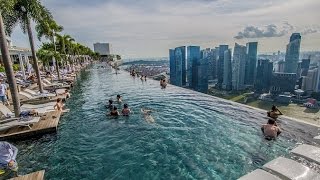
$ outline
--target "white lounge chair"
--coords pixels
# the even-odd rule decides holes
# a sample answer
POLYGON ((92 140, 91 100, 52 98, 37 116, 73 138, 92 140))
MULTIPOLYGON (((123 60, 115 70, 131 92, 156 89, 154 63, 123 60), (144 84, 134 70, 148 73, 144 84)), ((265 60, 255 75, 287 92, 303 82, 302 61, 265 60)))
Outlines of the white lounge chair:
POLYGON ((57 103, 55 102, 50 102, 48 103, 40 104, 36 105, 30 104, 24 104, 20 107, 25 109, 27 108, 28 109, 35 109, 42 108, 51 107, 55 107, 53 106, 57 103))
POLYGON ((35 97, 55 97, 56 95, 57 94, 49 93, 42 93, 36 92, 32 90, 28 89, 23 90, 27 93, 28 93, 35 97))
POLYGON ((16 118, 15 120, 0 124, 0 131, 2 131, 18 126, 25 126, 29 128, 30 129, 32 129, 31 125, 35 124, 35 123, 39 122, 40 118, 41 117, 30 117, 30 120, 22 120, 25 118, 18 118, 20 119, 16 118))

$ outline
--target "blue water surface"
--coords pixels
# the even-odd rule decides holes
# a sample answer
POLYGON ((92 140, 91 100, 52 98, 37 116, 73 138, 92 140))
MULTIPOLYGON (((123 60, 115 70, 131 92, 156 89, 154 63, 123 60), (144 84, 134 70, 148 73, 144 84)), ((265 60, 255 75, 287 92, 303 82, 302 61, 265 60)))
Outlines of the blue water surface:
MULTIPOLYGON (((312 144, 312 137, 317 135, 317 128, 283 119, 281 125, 284 131, 277 141, 267 142, 261 136, 260 125, 266 122, 265 113, 231 102, 200 93, 170 85, 165 89, 160 89, 159 82, 148 79, 146 83, 138 78, 132 78, 125 71, 117 75, 110 69, 99 69, 95 66, 84 71, 79 75, 77 83, 72 92, 72 97, 66 104, 72 110, 62 117, 59 125, 57 134, 51 134, 38 138, 16 143, 19 149, 18 160, 22 174, 44 169, 46 170, 46 179, 171 179, 235 179, 261 166, 267 162, 279 156, 289 156, 289 151, 301 143, 307 143, 312 144), (112 118, 106 115, 105 103, 111 98, 115 99, 117 94, 121 94, 125 103, 128 103, 134 114, 129 117, 112 118), (148 123, 140 112, 143 107, 152 109, 155 123, 148 123)), ((121 108, 121 104, 116 105, 121 108)))

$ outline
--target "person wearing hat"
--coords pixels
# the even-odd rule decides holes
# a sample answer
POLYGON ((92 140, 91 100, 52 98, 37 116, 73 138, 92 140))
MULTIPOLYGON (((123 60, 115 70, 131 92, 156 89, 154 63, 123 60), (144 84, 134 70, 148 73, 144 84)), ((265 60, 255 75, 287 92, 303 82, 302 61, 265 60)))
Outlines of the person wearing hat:
POLYGON ((16 163, 16 158, 18 151, 18 150, 16 147, 9 143, 4 141, 0 141, 0 180, 1 178, 1 177, 8 178, 13 175, 13 176, 17 176, 18 166, 17 161, 16 163))
POLYGON ((265 137, 265 139, 269 140, 273 140, 281 133, 281 129, 276 125, 275 120, 270 118, 271 119, 269 119, 267 124, 262 125, 261 129, 265 137))
POLYGON ((0 99, 5 106, 5 104, 6 102, 9 106, 9 103, 8 103, 6 95, 7 87, 5 83, 4 84, 2 79, 0 79, 0 99))

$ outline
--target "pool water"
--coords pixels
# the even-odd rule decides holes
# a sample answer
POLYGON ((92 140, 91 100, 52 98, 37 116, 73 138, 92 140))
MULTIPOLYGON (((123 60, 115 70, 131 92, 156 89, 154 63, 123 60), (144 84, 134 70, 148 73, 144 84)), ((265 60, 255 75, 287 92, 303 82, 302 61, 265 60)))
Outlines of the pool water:
POLYGON ((46 170, 46 179, 204 179, 235 179, 261 166, 267 162, 279 156, 289 156, 289 151, 301 143, 312 143, 312 137, 317 135, 318 129, 311 126, 285 120, 280 121, 284 131, 277 141, 268 142, 262 138, 260 125, 266 122, 265 113, 234 103, 200 93, 169 85, 164 89, 160 89, 159 82, 148 79, 146 83, 137 78, 133 78, 126 72, 117 75, 110 69, 99 69, 95 66, 82 72, 67 104, 71 111, 62 117, 60 123, 57 134, 46 135, 39 138, 16 143, 19 149, 18 159, 21 174, 44 169, 46 170), (122 94, 124 102, 129 104, 134 113, 129 117, 123 117, 113 118, 107 115, 105 105, 110 98, 115 99, 117 94, 122 94), (155 123, 148 123, 140 112, 143 107, 152 109, 155 123))

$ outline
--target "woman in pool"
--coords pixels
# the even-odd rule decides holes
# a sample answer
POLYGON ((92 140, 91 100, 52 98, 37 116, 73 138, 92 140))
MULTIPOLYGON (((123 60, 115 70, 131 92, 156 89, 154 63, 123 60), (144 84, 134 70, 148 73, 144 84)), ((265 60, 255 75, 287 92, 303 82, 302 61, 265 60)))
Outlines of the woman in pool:
POLYGON ((121 95, 118 94, 117 97, 117 101, 118 103, 122 103, 122 99, 121 95))
POLYGON ((122 115, 125 116, 130 116, 128 115, 132 112, 131 111, 128 107, 128 104, 124 104, 124 106, 122 110, 122 115))
POLYGON ((141 112, 143 113, 144 117, 145 120, 149 123, 154 123, 155 121, 151 114, 152 110, 148 110, 148 109, 141 108, 141 112))
POLYGON ((113 107, 109 115, 112 116, 119 116, 120 115, 117 109, 117 107, 113 106, 113 107))
POLYGON ((54 104, 54 109, 58 110, 59 111, 63 111, 64 110, 64 106, 66 106, 62 103, 62 99, 60 98, 58 98, 55 105, 54 104))

